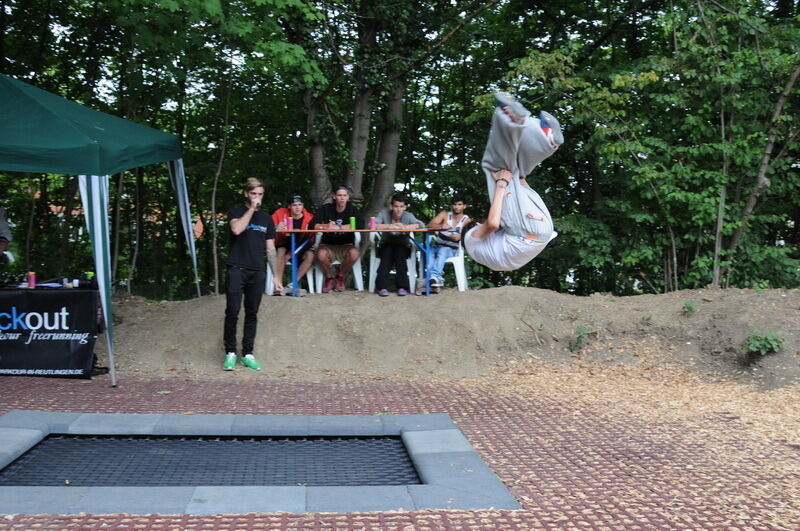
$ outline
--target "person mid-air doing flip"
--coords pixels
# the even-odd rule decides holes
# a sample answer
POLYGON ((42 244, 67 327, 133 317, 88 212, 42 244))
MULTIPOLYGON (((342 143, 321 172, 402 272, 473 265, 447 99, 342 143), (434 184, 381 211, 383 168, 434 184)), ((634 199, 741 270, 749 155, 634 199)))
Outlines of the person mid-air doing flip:
POLYGON ((477 262, 496 271, 518 270, 539 254, 556 235, 550 214, 540 196, 528 185, 526 178, 539 164, 554 153, 564 141, 559 122, 547 112, 541 111, 538 118, 532 117, 528 110, 507 93, 499 93, 494 96, 497 106, 493 115, 489 136, 482 163, 486 175, 491 209, 485 222, 478 224, 473 223, 464 227, 462 240, 467 252, 477 262))

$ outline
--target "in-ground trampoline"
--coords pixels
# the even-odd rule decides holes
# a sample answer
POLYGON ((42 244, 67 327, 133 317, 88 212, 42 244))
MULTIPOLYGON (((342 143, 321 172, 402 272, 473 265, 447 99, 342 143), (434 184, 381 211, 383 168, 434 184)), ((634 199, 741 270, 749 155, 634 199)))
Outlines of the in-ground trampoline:
POLYGON ((519 509, 519 504, 490 470, 447 414, 348 416, 92 414, 14 410, 0 417, 0 513, 39 513, 62 514, 84 513, 237 514, 256 512, 354 512, 435 509, 519 509))

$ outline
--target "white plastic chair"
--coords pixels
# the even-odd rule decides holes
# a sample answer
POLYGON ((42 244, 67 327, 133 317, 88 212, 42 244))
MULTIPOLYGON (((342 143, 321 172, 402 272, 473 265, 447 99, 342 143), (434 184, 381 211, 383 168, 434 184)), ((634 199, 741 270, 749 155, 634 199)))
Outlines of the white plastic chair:
MULTIPOLYGON (((362 257, 360 256, 353 265, 351 271, 355 287, 357 291, 363 291, 364 289, 362 267, 362 257)), ((313 267, 315 282, 315 284, 318 288, 318 292, 321 293, 324 279, 323 278, 323 271, 316 263, 316 259, 313 267)), ((361 237, 361 233, 355 231, 354 236, 355 237, 354 244, 356 249, 360 249, 361 237)), ((317 232, 314 248, 318 250, 322 237, 322 233, 317 232)), ((340 264, 340 262, 332 260, 331 266, 340 264)))
MULTIPOLYGON (((273 273, 271 267, 267 266, 265 292, 270 295, 274 292, 273 279, 273 273)), ((318 293, 315 289, 315 284, 313 271, 313 267, 307 271, 305 276, 308 286, 309 293, 318 293)), ((291 274, 291 260, 285 265, 284 272, 289 271, 291 274)), ((306 249, 305 248, 297 254, 303 254, 306 249)), ((297 261, 301 261, 299 257, 297 261)), ((284 285, 288 287, 288 284, 284 285)))
MULTIPOLYGON (((374 232, 370 232, 370 264, 368 285, 370 294, 375 292, 375 284, 378 268, 380 263, 380 259, 377 254, 378 240, 378 233, 374 232)), ((409 281, 409 286, 411 291, 415 290, 416 276, 416 254, 417 248, 413 243, 409 242, 414 246, 407 261, 407 266, 409 281)))
MULTIPOLYGON (((457 282, 458 290, 462 292, 467 291, 468 287, 465 265, 465 253, 463 245, 459 243, 457 255, 454 256, 445 260, 444 265, 450 264, 453 267, 457 282)), ((422 261, 420 261, 419 274, 420 278, 423 278, 425 274, 422 261)))

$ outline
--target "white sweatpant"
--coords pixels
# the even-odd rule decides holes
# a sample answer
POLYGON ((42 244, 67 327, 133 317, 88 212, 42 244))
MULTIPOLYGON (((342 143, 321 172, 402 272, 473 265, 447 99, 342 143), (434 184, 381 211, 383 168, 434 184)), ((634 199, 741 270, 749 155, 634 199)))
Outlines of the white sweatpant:
POLYGON ((520 182, 520 177, 525 177, 543 161, 555 152, 556 148, 552 147, 541 128, 539 118, 527 117, 524 124, 516 124, 498 107, 493 116, 489 137, 482 162, 482 166, 486 174, 490 203, 493 199, 495 190, 495 181, 491 174, 501 169, 508 169, 512 174, 512 181, 506 189, 507 195, 504 200, 501 217, 501 228, 509 235, 535 237, 536 241, 549 242, 553 231, 553 225, 551 215, 537 192, 520 182))

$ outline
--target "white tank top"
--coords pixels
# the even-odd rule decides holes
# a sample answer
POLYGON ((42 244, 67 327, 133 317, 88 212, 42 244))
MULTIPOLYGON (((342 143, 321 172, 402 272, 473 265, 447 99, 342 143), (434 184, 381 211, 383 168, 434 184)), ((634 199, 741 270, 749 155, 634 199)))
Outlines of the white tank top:
POLYGON ((538 255, 554 237, 556 233, 545 243, 521 236, 514 236, 507 234, 501 229, 494 232, 483 239, 479 239, 472 236, 477 226, 467 232, 464 243, 466 250, 473 260, 493 270, 500 271, 509 271, 521 268, 538 255))

